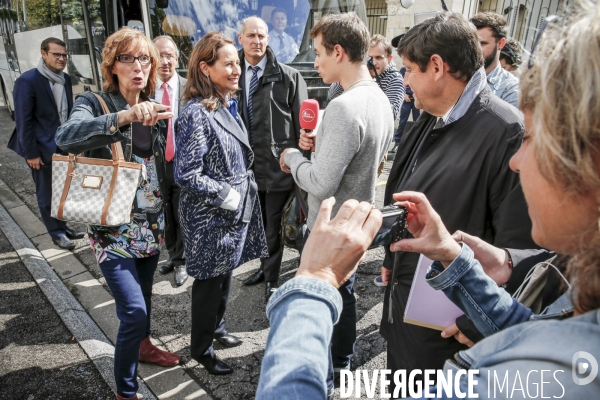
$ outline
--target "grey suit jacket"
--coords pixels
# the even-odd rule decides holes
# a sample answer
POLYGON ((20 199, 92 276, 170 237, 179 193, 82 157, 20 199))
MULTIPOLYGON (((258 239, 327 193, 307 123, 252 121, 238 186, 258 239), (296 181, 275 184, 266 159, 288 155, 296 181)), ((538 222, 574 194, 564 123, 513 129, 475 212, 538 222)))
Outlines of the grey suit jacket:
POLYGON ((178 95, 179 93, 178 106, 178 113, 180 113, 185 103, 183 100, 183 95, 187 79, 182 77, 179 74, 179 90, 178 95))

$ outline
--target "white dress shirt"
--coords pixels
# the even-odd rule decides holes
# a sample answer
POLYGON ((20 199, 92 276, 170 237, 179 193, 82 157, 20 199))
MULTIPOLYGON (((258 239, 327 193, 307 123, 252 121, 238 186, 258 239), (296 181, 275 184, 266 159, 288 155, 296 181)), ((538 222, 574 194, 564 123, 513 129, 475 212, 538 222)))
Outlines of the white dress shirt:
MULTIPOLYGON (((171 110, 174 114, 173 123, 173 127, 178 115, 179 97, 179 80, 178 75, 176 72, 167 83, 171 108, 171 110)), ((158 102, 162 104, 163 92, 163 87, 162 89, 163 81, 158 77, 157 84, 155 90, 155 94, 154 99, 158 102)))
MULTIPOLYGON (((250 100, 249 92, 250 84, 253 73, 250 67, 253 66, 246 58, 245 60, 246 69, 245 74, 245 89, 246 99, 250 100)), ((267 58, 266 53, 262 60, 256 65, 260 67, 257 73, 257 77, 259 81, 264 73, 267 62, 267 58)))
POLYGON ((291 62, 299 52, 299 49, 297 45, 295 40, 288 34, 284 32, 280 34, 274 30, 269 32, 269 45, 276 57, 278 62, 284 63, 291 62), (284 44, 282 48, 281 43, 280 36, 282 37, 284 44))

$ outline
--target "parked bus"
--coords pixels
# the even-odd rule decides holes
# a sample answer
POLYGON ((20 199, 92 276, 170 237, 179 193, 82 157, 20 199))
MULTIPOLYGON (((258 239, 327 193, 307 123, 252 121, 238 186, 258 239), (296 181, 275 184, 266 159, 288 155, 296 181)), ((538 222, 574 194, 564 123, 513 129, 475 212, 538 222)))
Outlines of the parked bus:
POLYGON ((310 30, 323 15, 346 12, 354 13, 367 23, 365 0, 283 0, 277 1, 257 0, 0 0, 0 33, 4 41, 0 48, 0 83, 5 103, 12 115, 14 105, 12 93, 14 83, 21 73, 36 67, 40 57, 40 45, 43 39, 52 36, 66 41, 69 58, 66 72, 72 77, 74 94, 87 90, 98 90, 103 83, 99 68, 102 48, 107 37, 122 27, 128 27, 142 31, 152 38, 161 35, 170 35, 180 48, 180 60, 178 71, 182 76, 186 75, 189 56, 196 41, 208 32, 218 30, 224 32, 236 42, 240 22, 248 16, 257 15, 264 19, 272 30, 271 14, 275 7, 285 9, 287 16, 287 25, 285 30, 296 42, 299 53, 286 62, 300 70, 305 78, 309 87, 309 95, 324 102, 327 89, 312 66, 315 56, 309 36, 310 30))

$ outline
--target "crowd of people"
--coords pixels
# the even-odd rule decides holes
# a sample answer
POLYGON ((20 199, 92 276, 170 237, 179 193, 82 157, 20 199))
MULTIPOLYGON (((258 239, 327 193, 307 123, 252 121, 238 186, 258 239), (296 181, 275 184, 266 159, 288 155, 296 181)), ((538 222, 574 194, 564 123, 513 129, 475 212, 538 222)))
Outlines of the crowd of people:
MULTIPOLYGON (((273 31, 258 17, 245 18, 239 30, 240 49, 222 32, 209 32, 194 45, 185 80, 176 71, 180 53, 169 35, 151 40, 139 31, 123 28, 107 38, 102 54, 103 90, 78 94, 73 102, 69 76, 63 72, 67 61, 66 43, 53 37, 43 41, 39 67, 20 76, 15 86, 16 130, 8 145, 27 160, 33 174, 41 216, 57 246, 73 249, 72 239, 85 237, 50 215, 52 153, 66 152, 98 159, 112 159, 111 144, 121 142, 124 160, 143 165, 148 175, 141 180, 132 204, 131 222, 120 226, 89 225, 86 235, 113 296, 120 324, 115 345, 114 370, 118 399, 138 399, 137 367, 140 361, 170 367, 180 363, 180 355, 157 348, 150 339, 153 274, 173 273, 177 286, 192 278, 191 356, 213 375, 233 373, 232 367, 215 355, 213 340, 232 348, 243 341, 227 332, 225 317, 234 268, 258 258, 261 267, 242 283, 249 286, 264 282, 270 328, 256 399, 331 399, 337 375, 352 368, 356 339, 357 314, 354 287, 356 269, 383 220, 374 206, 378 174, 392 144, 395 155, 386 186, 384 204, 402 204, 409 212, 407 230, 399 241, 386 246, 381 274, 374 283, 385 288, 380 332, 387 342, 387 370, 478 369, 479 383, 475 391, 485 398, 493 372, 567 369, 569 379, 549 383, 546 394, 567 393, 569 398, 591 398, 600 391, 600 378, 584 385, 577 381, 574 353, 585 352, 599 358, 600 280, 599 264, 600 134, 600 6, 593 0, 580 0, 541 27, 526 68, 521 67, 521 45, 507 37, 507 20, 495 13, 479 13, 469 19, 458 13, 445 11, 412 27, 393 44, 381 35, 371 36, 365 24, 355 14, 324 15, 309 32, 315 53, 314 65, 325 84, 330 84, 328 103, 317 131, 304 131, 299 122, 301 104, 308 96, 305 82, 298 70, 283 64, 298 53, 286 43, 286 11, 276 7, 272 12, 273 31), (426 280, 465 312, 442 332, 402 321, 420 255, 433 260, 426 280), (280 229, 284 206, 298 186, 308 194, 307 233, 296 276, 279 286, 283 249, 280 229), (535 282, 539 289, 518 297, 532 281, 531 272, 540 272, 538 263, 558 265, 535 282), (164 241, 170 260, 158 268, 159 254, 164 241), (392 60, 394 47, 404 66, 400 72, 392 60), (562 272, 570 278, 570 289, 560 284, 562 272), (414 121, 411 129, 405 129, 410 113, 414 121)), ((393 398, 401 397, 393 380, 388 388, 393 398)), ((466 392, 465 374, 457 385, 466 392)))

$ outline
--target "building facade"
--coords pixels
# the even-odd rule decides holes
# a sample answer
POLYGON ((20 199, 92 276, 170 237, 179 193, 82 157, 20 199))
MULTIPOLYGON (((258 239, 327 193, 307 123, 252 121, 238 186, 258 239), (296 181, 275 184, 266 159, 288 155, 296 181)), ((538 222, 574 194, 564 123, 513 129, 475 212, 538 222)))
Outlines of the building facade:
MULTIPOLYGON (((379 33, 383 34, 389 39, 406 32, 413 26, 443 10, 442 3, 444 1, 448 10, 461 13, 469 18, 478 12, 489 11, 503 15, 509 23, 509 36, 520 42, 525 50, 530 51, 537 31, 547 16, 559 13, 562 7, 567 6, 570 0, 385 0, 367 0, 366 5, 369 28, 372 34, 379 33), (411 1, 415 2, 410 5, 411 1)), ((395 56, 396 62, 401 64, 399 57, 395 56)))

